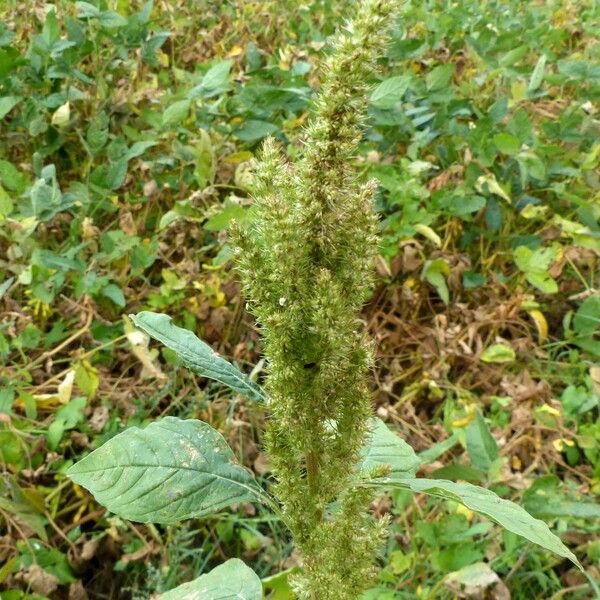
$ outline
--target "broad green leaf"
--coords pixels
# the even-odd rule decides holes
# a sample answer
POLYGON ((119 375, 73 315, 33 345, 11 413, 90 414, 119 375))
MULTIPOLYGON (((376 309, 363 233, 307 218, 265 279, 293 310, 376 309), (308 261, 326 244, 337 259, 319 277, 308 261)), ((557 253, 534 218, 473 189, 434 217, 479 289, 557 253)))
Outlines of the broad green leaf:
POLYGON ((127 19, 114 11, 108 10, 102 12, 99 17, 100 24, 104 28, 110 29, 123 27, 127 25, 127 19))
POLYGON ((46 542, 48 538, 45 529, 46 521, 43 516, 34 511, 30 505, 22 502, 16 502, 11 500, 6 497, 0 496, 0 510, 15 516, 26 525, 39 537, 46 542))
POLYGON ((79 1, 75 3, 78 13, 78 17, 83 19, 84 18, 99 17, 101 12, 97 7, 90 3, 82 1, 79 1))
POLYGON ((467 449, 471 462, 475 467, 484 471, 488 472, 492 464, 499 458, 498 448, 495 440, 491 434, 487 425, 481 413, 477 411, 475 419, 468 426, 466 432, 466 443, 467 449))
POLYGON ((445 480, 412 479, 398 480, 393 480, 389 478, 382 478, 372 482, 376 485, 405 489, 418 493, 423 493, 459 502, 471 510, 487 517, 512 532, 560 556, 567 558, 581 568, 576 556, 565 546, 557 536, 552 533, 546 523, 533 517, 522 507, 508 500, 501 498, 491 491, 468 483, 457 483, 445 480))
POLYGON ((528 45, 521 45, 507 52, 499 61, 500 65, 504 67, 508 67, 513 65, 519 61, 526 56, 529 51, 528 45))
POLYGON ((235 558, 227 561, 206 574, 188 583, 183 584, 159 596, 157 600, 263 600, 261 579, 241 560, 235 558))
POLYGON ((159 143, 155 141, 138 141, 133 144, 129 149, 125 155, 126 160, 131 160, 144 154, 145 151, 150 148, 155 146, 159 143))
POLYGON ((493 139, 494 143, 499 150, 503 153, 507 155, 512 156, 516 155, 519 151, 520 144, 518 138, 510 134, 502 132, 495 135, 493 139))
POLYGON ((221 435, 204 422, 166 417, 142 429, 133 426, 114 437, 70 468, 67 474, 73 481, 89 490, 98 502, 121 517, 141 522, 174 523, 188 518, 204 516, 237 502, 259 500, 262 492, 251 473, 234 462, 234 455, 221 435))
POLYGON ((414 476, 421 462, 411 447, 400 437, 391 431, 381 419, 372 417, 371 422, 372 433, 368 442, 361 451, 361 458, 360 471, 366 473, 378 467, 387 465, 390 469, 389 477, 393 479, 401 479, 414 476))
POLYGON ((256 401, 261 402, 265 400, 264 393, 261 388, 235 367, 216 353, 209 345, 203 342, 190 331, 173 325, 170 317, 166 315, 144 311, 130 316, 136 326, 152 337, 174 351, 185 364, 189 368, 200 375, 215 380, 256 401))
POLYGON ((162 117, 162 126, 172 126, 177 124, 187 117, 191 104, 190 100, 185 99, 175 102, 166 108, 162 117))
POLYGON ((450 63, 436 66, 427 73, 426 78, 427 89, 431 91, 443 89, 450 85, 454 71, 454 65, 450 63))
POLYGON ((234 134, 235 136, 243 141, 252 143, 278 131, 278 127, 275 124, 261 120, 251 119, 246 121, 239 127, 235 129, 234 134))
POLYGON ((270 600, 294 600, 296 597, 290 583, 290 576, 297 574, 300 568, 296 566, 267 577, 262 578, 263 590, 269 599, 270 600))
POLYGON ((218 62, 209 69, 203 77, 200 85, 206 90, 210 90, 218 88, 226 84, 228 80, 230 71, 234 61, 229 59, 218 62))
POLYGON ((208 231, 219 231, 227 229, 231 222, 235 220, 242 223, 247 217, 247 212, 245 208, 239 204, 229 199, 226 199, 220 212, 211 217, 204 225, 204 229, 208 231))
POLYGON ((573 328, 578 335, 586 337, 594 334, 596 330, 600 328, 600 295, 593 295, 589 297, 581 304, 576 313, 573 320, 573 328))
POLYGON ((195 86, 186 94, 187 98, 191 100, 200 97, 209 98, 227 90, 229 86, 229 75, 234 61, 231 58, 215 63, 204 75, 199 84, 195 86))
POLYGON ((23 99, 19 96, 5 96, 0 98, 0 119, 2 119, 23 99))
POLYGON ((370 103, 377 108, 387 109, 392 108, 395 104, 401 100, 411 81, 410 76, 404 75, 387 78, 379 84, 373 91, 370 97, 370 103))
POLYGON ((546 247, 533 250, 526 246, 518 246, 513 252, 514 259, 517 266, 525 275, 528 282, 544 293, 551 294, 558 292, 558 286, 556 282, 548 272, 551 265, 557 258, 560 250, 555 246, 546 247))
POLYGON ((523 493, 523 503, 527 510, 538 518, 572 517, 582 519, 600 519, 600 504, 594 502, 576 501, 570 500, 563 495, 560 488, 560 480, 554 475, 545 475, 535 480, 531 487, 523 493))
POLYGON ((109 124, 109 120, 105 112, 100 112, 89 124, 86 135, 86 140, 92 154, 97 154, 107 144, 109 137, 109 133, 108 128, 109 124))
POLYGON ((108 298, 119 307, 122 308, 126 305, 126 300, 122 291, 116 284, 110 283, 104 287, 102 291, 102 295, 108 298))
POLYGON ((481 361, 488 363, 504 363, 513 362, 516 358, 515 350, 506 344, 498 343, 492 345, 485 349, 481 355, 481 361))
POLYGON ((0 184, 0 222, 13 211, 14 204, 11 198, 0 184))

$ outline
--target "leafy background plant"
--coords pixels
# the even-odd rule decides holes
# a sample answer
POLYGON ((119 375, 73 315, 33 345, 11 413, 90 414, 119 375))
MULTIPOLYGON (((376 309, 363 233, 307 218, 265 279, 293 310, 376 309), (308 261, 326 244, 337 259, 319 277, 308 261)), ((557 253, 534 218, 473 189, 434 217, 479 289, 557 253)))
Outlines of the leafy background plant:
MULTIPOLYGON (((206 2, 204 11, 191 4, 59 2, 29 7, 3 2, 0 36, 0 268, 2 272, 0 431, 3 598, 131 595, 136 598, 171 588, 231 556, 240 556, 265 578, 295 564, 289 540, 271 514, 245 504, 213 519, 162 528, 134 525, 109 515, 63 475, 75 458, 117 434, 125 424, 138 425, 165 414, 203 419, 222 431, 239 456, 260 475, 268 472, 256 438, 261 412, 221 387, 184 373, 169 350, 157 350, 120 315, 145 309, 168 312, 250 373, 259 355, 258 341, 230 271, 227 224, 246 215, 250 163, 262 138, 275 134, 293 155, 327 37, 337 28, 350 3, 206 2)), ((598 571, 599 385, 598 206, 598 23, 593 2, 491 3, 462 1, 450 7, 435 2, 407 3, 393 32, 382 79, 373 81, 368 124, 357 163, 381 184, 377 200, 384 236, 376 288, 363 314, 379 348, 374 389, 377 413, 427 456, 427 475, 484 483, 505 497, 520 498, 531 513, 551 519, 594 577, 598 571)), ((393 515, 393 530, 375 598, 450 597, 464 571, 485 559, 516 598, 547 598, 568 587, 575 598, 590 595, 589 582, 566 565, 506 534, 500 540, 469 512, 397 491, 379 500, 375 510, 393 515)), ((286 583, 273 579, 264 585, 280 590, 286 583)))

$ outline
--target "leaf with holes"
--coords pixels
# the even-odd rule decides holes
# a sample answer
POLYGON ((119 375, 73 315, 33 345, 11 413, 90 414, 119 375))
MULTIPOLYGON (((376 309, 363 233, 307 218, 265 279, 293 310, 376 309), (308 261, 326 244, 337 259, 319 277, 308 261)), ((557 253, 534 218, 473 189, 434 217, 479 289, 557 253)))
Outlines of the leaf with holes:
POLYGON ((237 502, 260 500, 264 493, 250 472, 235 463, 234 455, 221 435, 207 424, 197 420, 183 420, 166 416, 143 429, 132 427, 117 435, 70 468, 67 474, 73 481, 89 490, 99 503, 123 518, 140 522, 173 523, 189 518, 205 516, 237 502))
POLYGON ((136 326, 152 337, 174 351, 187 367, 200 375, 220 382, 255 401, 262 402, 265 398, 262 389, 234 366, 216 353, 209 345, 203 342, 190 331, 172 324, 171 318, 166 315, 145 311, 130 316, 136 326))
POLYGON ((390 430, 384 422, 378 418, 371 419, 372 433, 368 443, 362 448, 361 457, 360 471, 366 473, 379 466, 388 466, 390 470, 389 477, 393 479, 401 479, 414 476, 421 462, 411 447, 401 438, 390 430))
POLYGON ((207 573, 188 583, 183 584, 159 596, 159 600, 261 600, 263 596, 261 580, 244 562, 238 559, 231 559, 207 573))
POLYGON ((512 532, 560 556, 567 558, 580 568, 582 568, 576 557, 549 528, 544 522, 531 516, 527 511, 520 506, 508 500, 501 498, 491 491, 468 483, 458 483, 445 480, 412 479, 394 480, 387 478, 381 478, 370 482, 376 485, 410 490, 416 493, 423 493, 459 502, 471 510, 487 517, 512 532))

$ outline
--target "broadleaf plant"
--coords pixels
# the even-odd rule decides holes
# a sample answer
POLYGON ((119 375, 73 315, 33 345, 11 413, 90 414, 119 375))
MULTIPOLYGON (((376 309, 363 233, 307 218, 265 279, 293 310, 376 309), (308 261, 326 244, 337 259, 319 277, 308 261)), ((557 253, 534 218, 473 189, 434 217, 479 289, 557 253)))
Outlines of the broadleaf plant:
MULTIPOLYGON (((266 502, 288 527, 302 557, 302 567, 291 583, 299 599, 354 600, 371 584, 376 573, 375 559, 386 534, 387 519, 376 520, 368 510, 379 489, 394 487, 454 500, 578 565, 577 559, 546 526, 523 509, 485 489, 466 484, 414 478, 420 461, 408 445, 373 416, 368 381, 373 348, 357 315, 369 292, 378 245, 378 223, 373 208, 374 183, 359 182, 353 163, 363 121, 369 79, 385 46, 387 29, 399 6, 398 0, 368 0, 359 4, 355 19, 337 39, 325 65, 324 76, 297 159, 290 163, 272 139, 265 142, 256 174, 250 218, 234 230, 237 264, 249 306, 261 329, 267 369, 264 391, 190 332, 173 325, 168 316, 144 312, 132 316, 135 325, 173 350, 189 368, 265 405, 268 413, 264 442, 275 481, 272 490, 276 500, 263 491, 251 475, 233 461, 233 454, 218 433, 200 421, 165 418, 142 429, 129 428, 73 466, 67 474, 94 494, 110 510, 130 520, 170 523, 184 518, 199 517, 239 501, 266 502)), ((164 594, 162 598, 260 598, 257 580, 240 561, 231 560, 206 575, 164 594)))

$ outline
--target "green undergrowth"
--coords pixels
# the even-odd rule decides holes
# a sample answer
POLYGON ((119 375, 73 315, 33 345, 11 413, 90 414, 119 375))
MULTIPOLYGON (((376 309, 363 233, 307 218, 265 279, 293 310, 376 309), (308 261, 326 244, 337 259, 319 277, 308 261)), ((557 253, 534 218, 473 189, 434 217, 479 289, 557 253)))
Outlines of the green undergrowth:
MULTIPOLYGON (((144 310, 168 313, 250 374, 258 358, 258 337, 230 270, 229 222, 246 218, 255 154, 265 136, 274 136, 294 157, 326 44, 351 2, 303 2, 179 3, 67 2, 26 5, 9 0, 0 5, 0 536, 0 587, 2 598, 76 598, 80 587, 92 598, 144 598, 188 580, 232 556, 240 556, 264 579, 296 566, 289 539, 274 516, 245 504, 215 518, 165 527, 131 525, 109 514, 63 475, 73 461, 123 429, 165 415, 202 418, 221 431, 245 464, 266 480, 269 472, 257 434, 262 411, 217 385, 184 373, 169 349, 158 350, 121 315, 144 310)), ((600 20, 595 2, 407 2, 397 19, 379 77, 370 82, 369 115, 356 165, 379 183, 376 200, 383 233, 376 286, 363 314, 379 347, 373 393, 378 415, 404 434, 423 453, 425 474, 487 486, 545 519, 579 557, 593 581, 599 570, 600 425, 599 163, 600 20)), ((515 599, 593 597, 592 584, 567 564, 529 546, 511 534, 492 535, 492 527, 451 503, 416 500, 400 490, 375 502, 376 514, 392 514, 393 532, 383 555, 380 582, 368 598, 461 597, 461 581, 499 578, 515 599)), ((264 583, 272 598, 286 598, 285 576, 264 583)))

